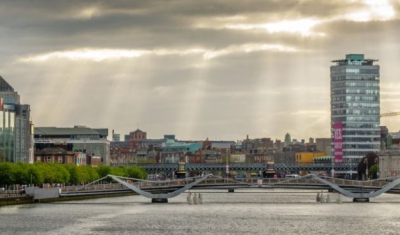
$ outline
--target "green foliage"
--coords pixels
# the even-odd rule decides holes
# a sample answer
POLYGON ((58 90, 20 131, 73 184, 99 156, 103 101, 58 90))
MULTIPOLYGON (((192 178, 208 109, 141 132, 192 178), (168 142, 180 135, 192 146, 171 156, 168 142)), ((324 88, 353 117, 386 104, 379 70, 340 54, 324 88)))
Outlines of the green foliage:
POLYGON ((37 163, 33 164, 27 164, 26 166, 29 177, 30 178, 29 183, 32 184, 39 185, 44 183, 44 178, 43 173, 44 172, 40 171, 39 167, 37 167, 38 164, 42 164, 40 163, 37 163))
POLYGON ((369 169, 369 178, 372 179, 377 179, 378 177, 379 168, 378 164, 376 164, 372 165, 369 169))
POLYGON ((0 153, 0 163, 3 162, 4 162, 5 158, 4 154, 1 152, 0 153))
POLYGON ((137 166, 132 166, 127 169, 127 177, 139 179, 147 179, 147 172, 143 169, 137 166))
POLYGON ((83 166, 85 167, 89 177, 88 180, 90 182, 94 181, 100 178, 98 173, 95 168, 87 165, 88 166, 83 166))
POLYGON ((14 164, 10 163, 3 163, 1 164, 0 165, 0 186, 2 186, 14 184, 15 180, 15 169, 14 164))
POLYGON ((40 185, 45 183, 75 184, 92 182, 109 174, 120 176, 142 179, 147 179, 147 172, 143 169, 137 166, 134 166, 127 168, 123 166, 117 167, 112 167, 104 165, 101 165, 97 167, 93 167, 89 165, 81 166, 77 166, 73 164, 44 163, 38 162, 33 164, 20 163, 16 164, 10 163, 0 163, 0 186, 16 184, 31 184, 40 185))
POLYGON ((80 178, 79 171, 77 166, 73 164, 69 164, 65 165, 66 170, 68 171, 70 175, 70 179, 69 182, 73 184, 78 184, 80 182, 80 178))
POLYGON ((38 164, 39 168, 42 172, 44 177, 44 183, 57 183, 56 178, 57 180, 57 173, 55 169, 54 168, 54 164, 50 163, 45 163, 47 164, 41 163, 43 164, 38 164))
POLYGON ((25 165, 21 163, 17 163, 19 164, 14 165, 14 182, 20 182, 20 184, 29 184, 29 178, 30 178, 26 167, 23 166, 25 165))
POLYGON ((111 173, 113 175, 127 177, 128 175, 127 170, 124 166, 121 166, 117 167, 113 167, 111 173))
POLYGON ((109 174, 111 174, 111 170, 112 170, 110 166, 104 165, 103 164, 99 165, 96 169, 98 174, 100 178, 107 176, 109 174))
POLYGON ((56 173, 55 182, 58 183, 64 184, 69 182, 70 180, 70 175, 69 171, 65 168, 65 166, 58 164, 54 164, 53 169, 55 169, 56 173))

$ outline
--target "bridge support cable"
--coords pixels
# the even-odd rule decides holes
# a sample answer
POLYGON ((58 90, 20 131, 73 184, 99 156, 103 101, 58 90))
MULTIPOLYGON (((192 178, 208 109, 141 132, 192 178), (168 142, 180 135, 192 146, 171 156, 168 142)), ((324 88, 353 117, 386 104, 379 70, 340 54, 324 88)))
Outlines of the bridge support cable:
POLYGON ((386 192, 400 184, 400 178, 398 178, 393 181, 385 185, 383 188, 373 192, 369 195, 372 195, 369 197, 375 197, 381 195, 381 194, 386 192))
POLYGON ((86 184, 80 188, 78 189, 84 189, 88 186, 95 184, 103 180, 108 178, 108 176, 104 176, 106 177, 103 177, 99 179, 94 181, 87 184, 86 184))
POLYGON ((318 177, 314 175, 312 175, 313 178, 321 183, 322 183, 329 186, 341 194, 347 197, 355 199, 366 199, 376 197, 386 192, 400 184, 400 177, 395 180, 387 184, 382 188, 378 190, 372 192, 358 193, 354 193, 344 189, 335 184, 332 183, 324 179, 318 177))
POLYGON ((332 183, 324 179, 318 177, 314 175, 311 175, 313 179, 314 179, 326 185, 330 186, 330 187, 338 192, 343 195, 350 198, 365 198, 365 194, 363 193, 354 193, 344 189, 335 184, 332 183))
POLYGON ((177 190, 170 193, 162 194, 153 194, 145 191, 125 181, 120 179, 116 176, 112 175, 108 175, 108 177, 112 178, 114 180, 130 189, 136 193, 147 198, 155 199, 156 198, 160 199, 163 198, 172 198, 176 196, 177 196, 187 190, 200 183, 212 175, 207 175, 201 178, 199 178, 193 182, 189 184, 187 184, 183 187, 177 190))

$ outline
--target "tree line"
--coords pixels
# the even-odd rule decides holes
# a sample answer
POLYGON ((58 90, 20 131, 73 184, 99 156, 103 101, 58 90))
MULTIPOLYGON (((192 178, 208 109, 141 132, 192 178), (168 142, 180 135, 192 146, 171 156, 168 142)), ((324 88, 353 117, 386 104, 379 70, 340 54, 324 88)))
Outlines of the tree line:
POLYGON ((11 163, 0 163, 0 186, 13 185, 13 184, 28 185, 28 184, 41 185, 45 183, 74 184, 78 184, 90 182, 97 180, 109 174, 126 177, 141 179, 147 179, 147 173, 144 169, 137 166, 126 167, 122 166, 117 167, 113 167, 105 165, 94 167, 87 165, 78 166, 73 164, 65 164, 43 163, 38 162, 33 164, 23 163, 19 163, 15 164, 11 163))

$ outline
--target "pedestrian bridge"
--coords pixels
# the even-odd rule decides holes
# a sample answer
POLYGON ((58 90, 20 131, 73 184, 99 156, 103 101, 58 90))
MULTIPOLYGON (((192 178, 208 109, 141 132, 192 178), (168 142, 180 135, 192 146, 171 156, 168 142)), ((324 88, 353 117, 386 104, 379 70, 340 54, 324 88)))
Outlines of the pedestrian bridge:
POLYGON ((236 189, 250 188, 267 189, 279 188, 300 189, 331 190, 355 200, 363 200, 367 201, 384 193, 400 193, 400 178, 393 178, 382 180, 358 181, 333 178, 322 178, 315 175, 308 175, 304 177, 291 179, 283 178, 274 179, 266 178, 262 179, 254 178, 235 179, 218 177, 210 174, 202 177, 199 177, 161 181, 142 180, 138 179, 109 175, 84 186, 76 187, 63 187, 60 196, 114 193, 117 191, 128 190, 145 197, 152 199, 152 202, 167 202, 169 198, 175 197, 188 190, 193 189, 201 190, 204 189, 225 189, 232 193, 236 189), (101 184, 107 178, 117 182, 113 184, 101 184))

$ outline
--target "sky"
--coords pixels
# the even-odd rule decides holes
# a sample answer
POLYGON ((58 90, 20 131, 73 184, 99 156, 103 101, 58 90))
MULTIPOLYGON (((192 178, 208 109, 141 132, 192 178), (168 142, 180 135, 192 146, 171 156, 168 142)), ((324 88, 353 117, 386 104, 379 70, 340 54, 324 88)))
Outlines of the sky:
MULTIPOLYGON (((43 0, 1 0, 0 7, 0 75, 20 94, 22 103, 31 105, 32 120, 35 126, 71 127, 75 125, 83 125, 94 128, 109 128, 122 136, 139 128, 147 133, 148 138, 161 138, 166 134, 175 134, 178 140, 235 140, 266 137, 283 140, 287 132, 295 139, 324 138, 330 137, 330 67, 335 59, 344 59, 346 54, 359 53, 370 59, 378 59, 381 73, 381 113, 400 111, 400 0, 283 0, 163 0, 79 1, 43 0)), ((400 116, 381 118, 381 125, 386 125, 391 132, 400 130, 400 116)))

